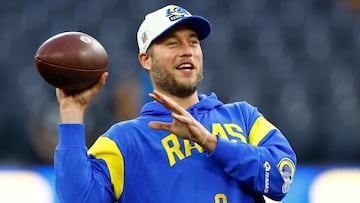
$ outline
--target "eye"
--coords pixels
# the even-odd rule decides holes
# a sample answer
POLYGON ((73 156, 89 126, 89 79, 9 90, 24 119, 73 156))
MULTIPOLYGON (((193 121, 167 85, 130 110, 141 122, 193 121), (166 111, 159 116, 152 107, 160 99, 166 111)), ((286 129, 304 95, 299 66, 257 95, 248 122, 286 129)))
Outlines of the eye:
POLYGON ((171 40, 167 42, 166 45, 169 46, 176 46, 178 44, 177 41, 173 40, 171 40))
POLYGON ((190 40, 190 43, 193 45, 198 45, 200 43, 199 40, 195 39, 191 39, 193 40, 190 40))

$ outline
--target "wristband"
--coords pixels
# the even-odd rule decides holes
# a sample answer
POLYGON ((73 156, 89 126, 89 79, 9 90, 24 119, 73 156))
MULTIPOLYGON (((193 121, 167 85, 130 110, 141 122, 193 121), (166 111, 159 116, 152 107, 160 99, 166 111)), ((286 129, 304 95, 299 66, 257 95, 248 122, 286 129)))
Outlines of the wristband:
POLYGON ((205 144, 209 137, 209 133, 206 133, 204 138, 203 139, 200 144, 201 146, 205 144))

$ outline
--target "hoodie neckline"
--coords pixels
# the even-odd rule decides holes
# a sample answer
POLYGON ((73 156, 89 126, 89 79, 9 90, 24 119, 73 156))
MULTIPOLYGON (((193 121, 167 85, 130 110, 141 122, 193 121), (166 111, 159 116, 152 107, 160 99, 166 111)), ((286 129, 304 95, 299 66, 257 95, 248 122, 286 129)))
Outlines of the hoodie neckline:
MULTIPOLYGON (((187 111, 193 114, 191 115, 204 113, 208 111, 223 105, 224 104, 220 101, 219 101, 215 93, 210 93, 206 95, 204 94, 198 94, 199 102, 188 108, 187 111)), ((141 110, 141 116, 148 115, 170 115, 170 111, 160 103, 153 101, 154 102, 149 102, 145 104, 141 110)))

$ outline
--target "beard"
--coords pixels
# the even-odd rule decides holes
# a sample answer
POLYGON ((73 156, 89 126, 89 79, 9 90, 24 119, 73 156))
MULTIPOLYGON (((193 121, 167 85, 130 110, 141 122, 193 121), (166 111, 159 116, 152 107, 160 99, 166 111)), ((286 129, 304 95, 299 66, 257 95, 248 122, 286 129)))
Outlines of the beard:
POLYGON ((166 68, 161 67, 157 62, 158 61, 154 59, 152 64, 152 68, 150 72, 149 72, 155 86, 170 94, 180 98, 186 98, 190 96, 197 91, 198 86, 203 78, 202 67, 200 67, 200 71, 196 73, 196 78, 194 82, 182 83, 178 81, 173 72, 171 72, 166 68))

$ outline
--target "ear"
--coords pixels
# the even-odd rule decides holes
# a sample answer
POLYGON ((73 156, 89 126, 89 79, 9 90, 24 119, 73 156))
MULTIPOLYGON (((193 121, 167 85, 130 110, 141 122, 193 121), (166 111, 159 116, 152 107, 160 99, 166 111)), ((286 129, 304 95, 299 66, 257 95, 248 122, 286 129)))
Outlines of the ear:
POLYGON ((140 53, 138 56, 139 61, 145 70, 146 69, 148 72, 151 68, 151 60, 152 60, 150 56, 145 53, 140 53))

